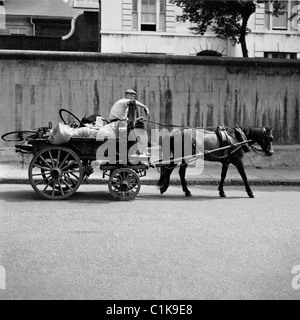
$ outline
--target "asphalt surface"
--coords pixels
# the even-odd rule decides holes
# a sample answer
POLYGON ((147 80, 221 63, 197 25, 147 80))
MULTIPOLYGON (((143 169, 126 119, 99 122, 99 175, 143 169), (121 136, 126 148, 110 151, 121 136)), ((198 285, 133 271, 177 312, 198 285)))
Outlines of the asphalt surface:
POLYGON ((172 186, 162 197, 154 186, 142 186, 140 194, 132 202, 119 202, 112 199, 106 186, 82 185, 73 197, 65 201, 49 201, 41 199, 28 185, 0 185, 0 245, 0 264, 6 271, 6 290, 0 290, 0 299, 99 299, 103 300, 120 299, 196 300, 209 299, 289 299, 298 300, 300 291, 293 284, 297 283, 296 275, 291 272, 300 262, 300 218, 299 214, 300 198, 300 189, 286 186, 258 187, 253 188, 256 199, 249 199, 242 187, 229 185, 226 189, 228 198, 220 199, 215 186, 192 186, 191 190, 194 196, 190 199, 184 196, 179 186, 172 186))

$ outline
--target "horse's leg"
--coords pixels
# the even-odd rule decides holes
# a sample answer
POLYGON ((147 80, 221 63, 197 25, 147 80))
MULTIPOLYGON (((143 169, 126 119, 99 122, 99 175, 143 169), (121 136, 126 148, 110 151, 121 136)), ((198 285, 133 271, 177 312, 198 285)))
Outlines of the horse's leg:
POLYGON ((181 166, 180 165, 179 173, 181 181, 183 191, 187 197, 191 197, 192 195, 187 186, 187 184, 185 178, 186 170, 188 165, 186 164, 188 163, 183 162, 181 166))
POLYGON ((229 165, 229 162, 223 162, 222 166, 221 179, 219 185, 219 189, 218 187, 220 197, 226 197, 226 195, 224 191, 224 184, 226 177, 229 165))
POLYGON ((165 173, 164 168, 161 168, 160 171, 160 177, 157 183, 157 187, 159 187, 159 188, 163 186, 165 182, 165 173))
POLYGON ((248 179, 245 172, 244 166, 242 161, 238 161, 234 163, 233 163, 236 167, 242 178, 243 179, 246 190, 247 193, 250 198, 254 198, 254 196, 249 184, 248 179))
POLYGON ((160 193, 162 194, 166 192, 169 186, 170 182, 170 178, 171 174, 176 166, 169 166, 171 167, 166 167, 164 170, 163 177, 162 175, 161 179, 162 184, 160 188, 160 193))

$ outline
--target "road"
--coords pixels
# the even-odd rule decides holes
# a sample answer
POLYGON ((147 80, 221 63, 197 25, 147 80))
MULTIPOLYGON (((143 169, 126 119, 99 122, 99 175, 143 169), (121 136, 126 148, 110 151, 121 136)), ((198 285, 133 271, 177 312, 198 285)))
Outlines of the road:
POLYGON ((0 273, 2 269, 2 287, 0 291, 0 299, 146 299, 198 300, 209 299, 300 299, 300 290, 292 286, 294 266, 300 265, 300 188, 290 187, 253 187, 256 199, 249 199, 242 187, 226 187, 228 199, 220 199, 215 186, 191 186, 194 197, 186 198, 179 187, 171 186, 167 193, 161 197, 154 186, 143 186, 138 197, 133 202, 117 202, 112 199, 105 185, 83 185, 69 201, 43 201, 28 185, 0 185, 0 273))

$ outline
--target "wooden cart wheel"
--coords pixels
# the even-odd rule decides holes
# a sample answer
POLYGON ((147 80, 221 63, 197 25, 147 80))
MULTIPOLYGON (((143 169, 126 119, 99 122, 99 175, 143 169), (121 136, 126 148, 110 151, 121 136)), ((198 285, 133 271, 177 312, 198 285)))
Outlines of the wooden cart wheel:
POLYGON ((66 147, 50 146, 39 151, 32 160, 29 167, 29 180, 33 188, 38 194, 47 199, 54 200, 63 200, 68 198, 76 192, 82 182, 84 175, 84 170, 80 158, 73 151, 66 147))
POLYGON ((120 169, 113 171, 111 175, 108 183, 110 192, 113 197, 119 200, 126 201, 132 200, 137 196, 140 190, 141 185, 139 176, 132 170, 124 168, 125 169, 120 169))

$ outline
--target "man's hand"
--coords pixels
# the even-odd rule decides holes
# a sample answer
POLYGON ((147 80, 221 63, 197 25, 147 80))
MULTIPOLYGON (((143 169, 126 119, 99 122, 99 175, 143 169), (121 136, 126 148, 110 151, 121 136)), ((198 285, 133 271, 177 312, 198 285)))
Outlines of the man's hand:
POLYGON ((150 115, 149 114, 149 109, 147 107, 144 109, 146 116, 150 115))

